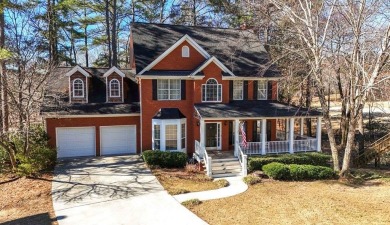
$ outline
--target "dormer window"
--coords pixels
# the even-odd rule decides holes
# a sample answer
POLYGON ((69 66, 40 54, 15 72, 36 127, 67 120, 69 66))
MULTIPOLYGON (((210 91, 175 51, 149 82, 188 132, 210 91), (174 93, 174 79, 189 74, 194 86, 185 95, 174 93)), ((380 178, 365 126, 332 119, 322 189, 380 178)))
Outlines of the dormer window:
POLYGON ((115 79, 112 79, 110 82, 109 88, 110 86, 110 97, 120 97, 120 84, 119 80, 115 79))
POLYGON ((207 80, 206 84, 203 84, 202 87, 202 102, 221 102, 222 100, 222 85, 218 83, 216 79, 211 78, 207 80))
POLYGON ((182 57, 186 58, 190 57, 190 51, 188 46, 183 46, 182 49, 182 57))
POLYGON ((84 84, 83 80, 79 79, 75 79, 73 82, 73 97, 78 98, 83 98, 84 96, 84 84))

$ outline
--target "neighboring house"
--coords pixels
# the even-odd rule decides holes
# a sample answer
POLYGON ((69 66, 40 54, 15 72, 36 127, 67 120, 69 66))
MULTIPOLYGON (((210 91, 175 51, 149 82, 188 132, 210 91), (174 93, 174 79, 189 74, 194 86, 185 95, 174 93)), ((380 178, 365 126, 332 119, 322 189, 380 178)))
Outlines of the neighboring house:
POLYGON ((319 112, 291 106, 278 102, 278 83, 280 75, 276 67, 271 63, 267 52, 250 30, 240 30, 138 23, 134 23, 131 30, 130 45, 130 56, 132 68, 126 70, 117 68, 99 69, 77 67, 57 69, 58 83, 50 86, 42 111, 51 145, 58 147, 58 157, 140 153, 146 150, 181 151, 191 155, 195 152, 199 153, 199 145, 209 150, 237 150, 241 142, 240 124, 244 122, 247 145, 240 147, 248 154, 261 154, 304 151, 319 151, 321 144, 321 116, 319 112), (316 138, 308 137, 303 125, 304 121, 309 118, 317 120, 316 138))

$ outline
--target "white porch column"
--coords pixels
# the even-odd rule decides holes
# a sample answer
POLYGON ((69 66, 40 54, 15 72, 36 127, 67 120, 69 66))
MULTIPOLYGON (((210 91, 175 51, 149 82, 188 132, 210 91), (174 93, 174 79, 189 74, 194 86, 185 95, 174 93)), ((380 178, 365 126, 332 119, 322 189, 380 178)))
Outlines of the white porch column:
POLYGON ((239 156, 236 154, 238 153, 239 141, 239 121, 240 120, 236 119, 234 121, 234 141, 235 139, 234 144, 234 152, 235 156, 239 156))
POLYGON ((205 123, 204 119, 201 119, 200 122, 200 145, 203 147, 205 147, 205 123))
POLYGON ((266 119, 262 119, 261 122, 261 154, 264 155, 266 154, 266 119))
POLYGON ((292 155, 294 152, 294 147, 293 149, 294 141, 294 118, 290 118, 289 121, 289 136, 288 134, 289 140, 289 151, 292 155))
POLYGON ((304 132, 304 119, 306 119, 302 117, 300 120, 300 135, 303 136, 304 132))
POLYGON ((321 152, 321 133, 322 135, 321 129, 322 131, 321 124, 321 119, 322 119, 321 117, 317 117, 317 126, 316 131, 317 147, 317 151, 320 152, 321 152))

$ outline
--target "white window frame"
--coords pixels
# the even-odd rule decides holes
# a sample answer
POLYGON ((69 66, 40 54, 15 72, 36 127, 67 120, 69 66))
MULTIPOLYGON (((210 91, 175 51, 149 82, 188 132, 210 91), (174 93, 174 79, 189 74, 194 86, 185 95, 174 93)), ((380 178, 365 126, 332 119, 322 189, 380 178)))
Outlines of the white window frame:
POLYGON ((181 127, 183 123, 185 127, 185 131, 184 138, 187 142, 187 133, 186 118, 182 118, 184 119, 153 119, 152 122, 152 148, 153 150, 157 150, 175 152, 182 152, 186 153, 186 148, 187 144, 186 142, 186 146, 182 146, 182 142, 183 136, 181 127), (177 139, 177 149, 175 150, 166 150, 166 126, 168 125, 176 125, 176 129, 177 133, 176 137, 177 139), (160 128, 160 139, 156 139, 155 134, 155 125, 158 125, 160 128), (156 149, 155 146, 155 140, 159 140, 160 142, 160 149, 156 149))
POLYGON ((84 87, 84 81, 82 79, 78 78, 77 78, 73 80, 72 84, 73 92, 72 94, 73 98, 84 98, 85 96, 84 89, 85 85, 84 87), (76 97, 75 92, 76 94, 75 89, 75 85, 76 81, 81 81, 82 95, 79 96, 78 94, 76 97))
POLYGON ((258 81, 257 100, 267 100, 268 98, 268 81, 264 80, 262 80, 258 81), (261 92, 265 92, 265 97, 263 98, 261 98, 260 94, 261 92), (265 85, 265 89, 264 86, 261 85, 263 84, 265 85))
POLYGON ((110 97, 121 97, 121 87, 120 83, 121 84, 119 80, 117 79, 112 79, 111 81, 110 79, 109 87, 110 97), (113 81, 119 82, 118 83, 118 95, 112 95, 112 85, 113 81))
POLYGON ((206 81, 206 84, 202 84, 202 102, 222 102, 222 94, 223 96, 222 88, 222 84, 219 84, 217 80, 213 78, 211 78, 206 81), (217 93, 217 100, 206 100, 208 89, 213 87, 210 86, 216 86, 217 90, 216 95, 217 93), (208 84, 209 81, 213 81, 211 80, 215 81, 216 84, 208 84), (220 92, 220 96, 219 94, 220 92))
POLYGON ((242 80, 234 80, 233 83, 233 100, 243 100, 244 90, 244 81, 242 80), (235 96, 235 93, 236 95, 241 88, 241 90, 240 97, 235 96))
POLYGON ((185 58, 189 58, 190 56, 190 50, 188 46, 186 45, 185 44, 182 48, 182 57, 185 58))
POLYGON ((181 80, 179 79, 157 79, 157 100, 161 101, 168 100, 181 100, 181 80), (179 89, 171 89, 171 83, 172 81, 176 81, 179 82, 179 89), (168 83, 168 89, 160 89, 160 82, 162 82, 163 81, 167 81, 168 83), (163 91, 164 90, 168 91, 168 94, 166 99, 164 98, 160 98, 161 94, 160 96, 159 91, 163 91), (171 98, 171 91, 175 91, 179 90, 179 93, 177 98, 171 98))

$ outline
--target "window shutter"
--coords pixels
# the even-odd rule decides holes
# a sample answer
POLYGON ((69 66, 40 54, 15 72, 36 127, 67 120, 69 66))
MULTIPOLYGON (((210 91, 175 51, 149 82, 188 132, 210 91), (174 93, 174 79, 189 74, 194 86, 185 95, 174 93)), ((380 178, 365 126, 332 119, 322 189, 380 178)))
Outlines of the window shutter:
POLYGON ((267 90, 268 94, 267 92, 267 100, 272 100, 272 81, 268 81, 268 82, 267 86, 268 85, 267 90))
POLYGON ((253 100, 257 100, 258 96, 258 81, 254 81, 253 84, 253 89, 254 87, 253 92, 253 100))
POLYGON ((243 98, 244 100, 248 100, 248 81, 244 81, 243 84, 244 85, 243 90, 244 94, 243 98))
POLYGON ((229 81, 229 98, 231 102, 233 99, 233 81, 231 81, 233 80, 229 81))
POLYGON ((252 140, 255 142, 259 141, 257 139, 257 121, 255 121, 257 120, 253 121, 253 135, 252 140))
POLYGON ((152 98, 153 100, 157 100, 157 81, 158 80, 154 79, 152 81, 152 98))
POLYGON ((181 100, 186 100, 186 80, 181 80, 181 100))

